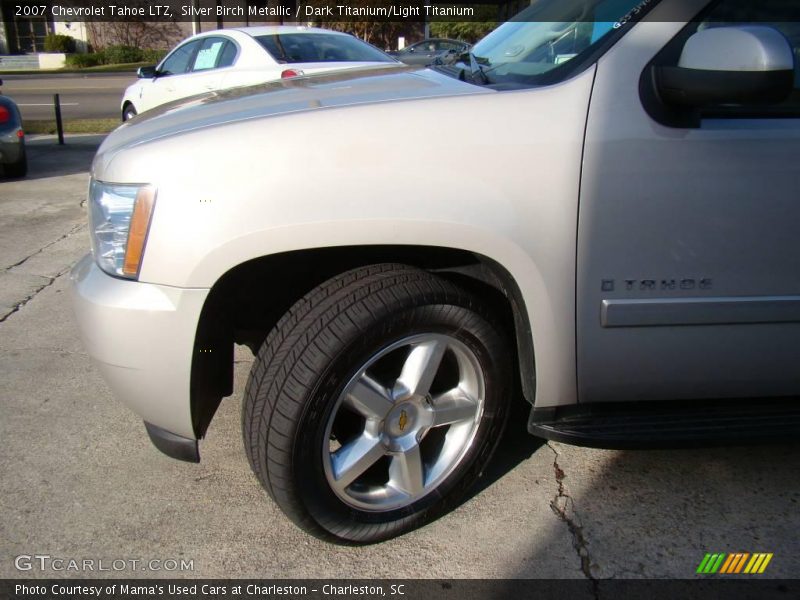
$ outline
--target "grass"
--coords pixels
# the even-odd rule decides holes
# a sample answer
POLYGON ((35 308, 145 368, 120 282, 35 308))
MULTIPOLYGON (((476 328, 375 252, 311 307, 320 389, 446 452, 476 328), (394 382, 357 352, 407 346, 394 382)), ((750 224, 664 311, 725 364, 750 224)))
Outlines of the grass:
POLYGON ((38 69, 0 70, 0 75, 40 75, 45 76, 51 74, 80 74, 103 73, 135 73, 138 68, 142 66, 148 66, 152 64, 147 62, 139 62, 135 63, 101 65, 92 67, 80 68, 69 68, 42 70, 38 69))
MULTIPOLYGON (((108 118, 106 119, 65 119, 63 122, 63 129, 66 134, 97 133, 109 133, 121 124, 120 119, 108 118)), ((25 120, 23 123, 23 128, 26 134, 53 134, 57 133, 55 120, 25 120)))

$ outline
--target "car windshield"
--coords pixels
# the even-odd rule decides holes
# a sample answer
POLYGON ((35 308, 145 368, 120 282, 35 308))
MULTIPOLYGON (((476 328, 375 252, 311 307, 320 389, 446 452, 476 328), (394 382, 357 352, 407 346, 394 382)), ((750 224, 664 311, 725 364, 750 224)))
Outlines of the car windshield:
POLYGON ((652 0, 539 0, 507 22, 501 25, 475 45, 472 51, 474 63, 485 75, 480 78, 489 83, 509 82, 535 83, 541 76, 592 52, 613 32, 642 12, 644 8, 656 2, 652 0))
POLYGON ((392 58, 376 48, 352 36, 339 34, 315 33, 287 33, 255 36, 256 40, 280 63, 344 62, 395 62, 392 58))

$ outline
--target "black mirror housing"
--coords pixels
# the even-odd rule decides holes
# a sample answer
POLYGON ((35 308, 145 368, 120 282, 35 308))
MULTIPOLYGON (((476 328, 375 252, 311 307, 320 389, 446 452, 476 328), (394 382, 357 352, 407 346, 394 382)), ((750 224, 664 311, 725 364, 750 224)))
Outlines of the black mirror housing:
POLYGON ((770 110, 791 96, 794 90, 795 62, 793 50, 786 38, 776 28, 760 25, 736 25, 705 28, 695 33, 686 40, 676 65, 673 53, 658 55, 643 72, 640 81, 640 96, 647 112, 654 120, 669 127, 688 128, 700 127, 703 118, 718 115, 745 114, 749 109, 770 110))
POLYGON ((654 81, 661 100, 668 105, 687 108, 702 108, 725 105, 764 105, 782 102, 791 94, 794 84, 794 70, 760 71, 712 71, 669 66, 654 66, 654 81))
POLYGON ((152 79, 158 76, 158 72, 156 66, 144 66, 137 69, 137 77, 141 79, 152 79))

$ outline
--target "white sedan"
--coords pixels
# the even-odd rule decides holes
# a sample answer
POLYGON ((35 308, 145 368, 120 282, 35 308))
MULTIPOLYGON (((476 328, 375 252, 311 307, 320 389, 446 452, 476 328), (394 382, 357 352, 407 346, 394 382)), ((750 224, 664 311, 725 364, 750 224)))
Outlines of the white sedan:
POLYGON ((395 66, 400 63, 377 48, 351 35, 329 30, 299 26, 264 26, 217 30, 201 33, 185 40, 166 56, 157 67, 141 67, 138 81, 126 89, 121 106, 123 120, 127 120, 140 113, 170 101, 202 93, 285 78, 356 67, 395 66))

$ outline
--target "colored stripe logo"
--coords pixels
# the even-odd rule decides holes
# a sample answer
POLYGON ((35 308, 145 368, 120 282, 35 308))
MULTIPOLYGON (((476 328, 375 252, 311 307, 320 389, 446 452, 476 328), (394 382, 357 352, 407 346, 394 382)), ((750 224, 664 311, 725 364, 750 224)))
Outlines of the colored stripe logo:
POLYGON ((697 568, 696 574, 760 574, 764 573, 774 553, 706 553, 703 559, 697 568))

